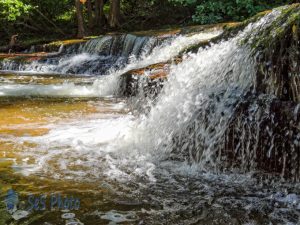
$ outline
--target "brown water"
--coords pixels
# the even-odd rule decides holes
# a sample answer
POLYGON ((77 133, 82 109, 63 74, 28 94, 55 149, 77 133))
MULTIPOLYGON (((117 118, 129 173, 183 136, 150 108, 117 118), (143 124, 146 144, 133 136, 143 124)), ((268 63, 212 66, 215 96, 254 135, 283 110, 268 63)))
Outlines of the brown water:
MULTIPOLYGON (((32 206, 28 197, 31 193, 37 197, 41 195, 47 195, 46 202, 46 210, 33 210, 27 217, 17 221, 13 220, 7 211, 4 203, 1 203, 0 214, 0 224, 44 224, 44 222, 48 222, 52 224, 65 224, 67 220, 61 218, 63 212, 58 209, 50 210, 51 199, 51 195, 55 194, 59 194, 80 199, 80 208, 75 211, 76 217, 86 224, 106 224, 111 220, 107 219, 100 219, 105 215, 104 211, 116 210, 129 212, 124 224, 132 223, 127 221, 138 221, 138 217, 130 211, 142 206, 123 202, 125 203, 117 203, 110 199, 111 194, 109 189, 104 186, 102 180, 96 180, 93 182, 83 182, 64 179, 53 179, 53 173, 39 173, 39 171, 28 173, 32 165, 36 164, 38 160, 38 155, 33 155, 24 157, 24 154, 35 151, 39 148, 38 144, 33 142, 19 140, 23 137, 41 137, 47 135, 61 123, 70 123, 84 119, 88 120, 91 119, 116 118, 128 113, 126 107, 117 108, 113 106, 124 102, 124 100, 114 98, 76 97, 28 96, 24 95, 14 96, 0 96, 0 177, 1 199, 4 200, 7 190, 12 189, 18 193, 20 202, 18 205, 18 210, 26 210, 32 206)), ((82 77, 70 78, 47 75, 19 75, 6 73, 2 75, 0 79, 2 87, 6 85, 15 84, 60 85, 67 82, 71 82, 77 84, 87 84, 92 82, 93 78, 86 78, 82 77)), ((47 166, 55 168, 57 159, 55 157, 47 162, 47 166)), ((75 170, 85 169, 74 166, 75 170)))

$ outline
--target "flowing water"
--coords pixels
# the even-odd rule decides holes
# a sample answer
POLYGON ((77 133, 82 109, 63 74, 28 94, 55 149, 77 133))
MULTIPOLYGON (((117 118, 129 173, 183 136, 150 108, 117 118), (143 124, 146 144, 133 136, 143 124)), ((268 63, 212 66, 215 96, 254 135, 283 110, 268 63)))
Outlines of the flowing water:
MULTIPOLYGON (((266 179, 235 171, 220 172, 220 160, 216 156, 224 144, 224 134, 237 105, 252 89, 255 78, 255 61, 247 45, 241 46, 240 42, 250 34, 254 35, 261 27, 266 28, 281 12, 276 10, 248 27, 234 38, 200 49, 198 53, 185 55, 181 64, 171 66, 168 80, 150 112, 138 114, 129 100, 116 95, 119 84, 119 76, 127 71, 171 59, 189 46, 219 35, 222 31, 216 30, 190 35, 173 37, 159 41, 155 38, 144 38, 126 35, 115 38, 110 36, 96 39, 75 48, 66 49, 62 57, 49 60, 17 65, 11 62, 2 63, 2 70, 17 70, 22 72, 4 71, 0 77, 0 185, 4 191, 12 189, 18 192, 21 202, 18 206, 22 213, 28 213, 27 196, 32 193, 36 196, 47 195, 46 210, 32 210, 28 216, 17 221, 12 220, 12 224, 212 224, 300 224, 300 184, 266 179), (59 194, 80 199, 80 208, 68 214, 66 210, 48 208, 51 194, 59 194)), ((5 210, 0 204, 0 217, 4 218, 5 210)))

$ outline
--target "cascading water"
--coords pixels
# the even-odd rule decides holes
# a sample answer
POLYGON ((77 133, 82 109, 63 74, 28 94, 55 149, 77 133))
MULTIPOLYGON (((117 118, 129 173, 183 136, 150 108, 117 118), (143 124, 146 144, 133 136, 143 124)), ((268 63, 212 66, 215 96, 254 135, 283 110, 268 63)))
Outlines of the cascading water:
MULTIPOLYGON (((132 115, 128 110, 125 102, 118 99, 100 106, 106 110, 106 114, 83 117, 79 120, 73 120, 57 123, 42 124, 40 128, 50 129, 48 133, 39 136, 5 137, 18 144, 29 143, 21 154, 26 160, 22 161, 21 172, 27 175, 36 174, 43 177, 83 182, 97 182, 97 188, 103 188, 113 200, 113 204, 121 204, 121 210, 129 205, 134 213, 144 216, 146 224, 271 224, 298 224, 300 204, 300 188, 298 184, 260 182, 249 174, 231 173, 221 173, 219 169, 222 165, 222 150, 225 145, 226 133, 240 106, 255 89, 256 62, 251 49, 247 44, 240 44, 244 39, 255 36, 260 29, 266 29, 281 13, 280 8, 265 16, 257 22, 250 24, 234 38, 200 49, 197 53, 185 55, 181 64, 171 66, 167 82, 155 103, 146 115, 132 115), (218 170, 219 174, 211 173, 218 170), (35 159, 33 164, 30 159, 35 159)), ((143 45, 141 40, 129 41, 121 47, 106 47, 96 44, 94 39, 77 51, 99 51, 98 47, 110 54, 118 49, 122 49, 116 55, 129 57, 129 63, 120 70, 111 69, 108 76, 97 79, 91 85, 57 84, 38 85, 26 84, 6 84, 0 86, 0 96, 13 96, 28 95, 34 97, 102 97, 114 94, 119 85, 119 76, 127 71, 160 62, 164 62, 179 54, 182 50, 203 40, 217 36, 221 31, 215 31, 210 33, 202 33, 189 36, 180 36, 165 42, 138 58, 129 56, 139 52, 143 45)), ((84 216, 107 218, 108 216, 95 211, 84 216)), ((72 60, 84 56, 77 53, 72 60)), ((101 42, 105 42, 111 37, 104 37, 101 42)))
POLYGON ((79 44, 68 47, 59 54, 43 59, 29 63, 10 61, 4 61, 0 67, 3 70, 12 70, 34 72, 54 73, 73 74, 94 74, 101 75, 106 74, 108 70, 114 67, 116 68, 120 68, 125 65, 130 57, 134 57, 138 58, 144 55, 149 54, 154 47, 159 43, 158 39, 150 37, 140 37, 128 34, 122 35, 106 36, 98 38, 92 39, 83 44, 79 44))
MULTIPOLYGON (((102 76, 95 80, 92 85, 85 86, 83 85, 75 85, 72 83, 66 82, 62 85, 14 85, 1 86, 0 95, 18 96, 21 92, 23 95, 36 96, 78 96, 91 97, 108 96, 113 95, 118 92, 120 75, 132 69, 139 68, 156 63, 168 60, 178 55, 182 51, 188 47, 201 41, 210 39, 219 35, 222 31, 216 30, 211 32, 197 34, 189 36, 178 36, 164 42, 161 45, 154 47, 155 39, 143 38, 136 38, 135 44, 123 42, 123 48, 128 49, 124 52, 120 50, 118 54, 127 54, 136 53, 139 48, 140 60, 134 55, 130 55, 128 64, 123 68, 118 70, 109 64, 110 68, 108 72, 109 76, 102 76), (140 40, 144 40, 142 45, 140 40)), ((90 67, 101 67, 101 61, 98 57, 108 57, 106 56, 96 56, 92 61, 91 58, 95 57, 87 52, 93 52, 99 40, 92 40, 83 46, 78 54, 66 58, 66 60, 62 59, 61 68, 74 68, 74 66, 84 70, 89 74, 86 75, 93 75, 95 71, 91 71, 84 63, 82 65, 80 62, 88 60, 88 64, 94 64, 90 67)), ((45 63, 45 73, 53 71, 60 67, 60 66, 54 66, 53 70, 51 64, 45 63)), ((28 70, 35 72, 39 71, 39 67, 35 68, 36 61, 28 66, 28 70)), ((103 48, 103 43, 100 38, 100 45, 96 48, 103 48)), ((108 40, 111 42, 111 38, 109 36, 108 40)), ((73 48, 72 52, 77 52, 73 48)), ((105 37, 103 39, 107 40, 105 37)))

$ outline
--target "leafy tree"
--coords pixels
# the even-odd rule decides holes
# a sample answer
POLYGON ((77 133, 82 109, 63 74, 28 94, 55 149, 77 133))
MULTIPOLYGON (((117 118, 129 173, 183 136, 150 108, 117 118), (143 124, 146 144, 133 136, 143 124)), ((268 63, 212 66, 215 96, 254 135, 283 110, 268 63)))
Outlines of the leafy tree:
POLYGON ((264 10, 269 9, 278 5, 290 3, 292 1, 276 0, 230 0, 172 0, 168 0, 171 2, 178 5, 186 6, 190 6, 194 7, 194 14, 192 18, 194 22, 202 24, 214 23, 233 20, 234 21, 240 21, 257 13, 264 10))
POLYGON ((32 6, 24 3, 23 1, 17 0, 0 0, 0 12, 1 20, 3 20, 11 22, 15 21, 20 17, 25 14, 28 14, 32 8, 32 6))
POLYGON ((240 21, 255 14, 260 11, 280 5, 300 1, 298 0, 137 0, 50 0, 0 0, 0 45, 6 44, 12 35, 19 33, 21 39, 44 39, 44 36, 49 39, 66 38, 77 35, 80 36, 98 34, 111 29, 118 29, 124 31, 154 29, 172 25, 186 25, 194 23, 201 24, 215 23, 227 21, 240 21))

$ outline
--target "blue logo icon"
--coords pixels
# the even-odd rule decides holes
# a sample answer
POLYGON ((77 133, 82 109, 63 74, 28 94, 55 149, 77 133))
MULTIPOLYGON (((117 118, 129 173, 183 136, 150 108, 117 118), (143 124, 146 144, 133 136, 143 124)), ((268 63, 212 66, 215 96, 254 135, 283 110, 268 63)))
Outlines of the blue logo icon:
POLYGON ((14 190, 10 189, 10 191, 9 189, 5 198, 5 203, 8 211, 11 213, 17 210, 17 205, 19 201, 18 195, 14 190))

